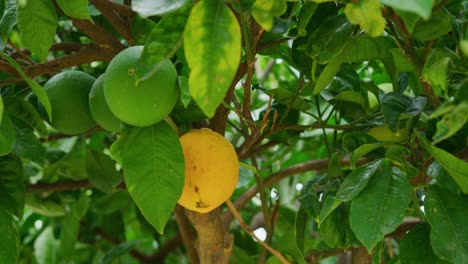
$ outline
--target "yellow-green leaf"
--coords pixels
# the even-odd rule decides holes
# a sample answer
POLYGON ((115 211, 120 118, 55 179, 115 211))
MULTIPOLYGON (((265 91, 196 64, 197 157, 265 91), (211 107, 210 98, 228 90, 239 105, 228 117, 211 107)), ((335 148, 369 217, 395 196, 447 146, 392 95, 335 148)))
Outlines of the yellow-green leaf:
POLYGON ((184 50, 187 62, 190 68, 189 83, 190 92, 197 103, 203 111, 208 117, 212 117, 224 98, 233 80, 240 62, 241 50, 241 30, 236 18, 229 8, 225 5, 223 1, 213 0, 202 0, 193 7, 186 26, 184 34, 184 50))
POLYGON ((273 25, 274 17, 282 15, 287 9, 287 5, 285 0, 257 0, 252 7, 252 15, 257 22, 267 31, 271 30, 273 25))
POLYGON ((354 24, 359 24, 366 32, 368 34, 373 37, 377 37, 381 35, 385 28, 385 21, 381 13, 380 8, 380 4, 378 0, 362 0, 357 2, 352 2, 346 5, 345 9, 345 13, 349 21, 354 24))

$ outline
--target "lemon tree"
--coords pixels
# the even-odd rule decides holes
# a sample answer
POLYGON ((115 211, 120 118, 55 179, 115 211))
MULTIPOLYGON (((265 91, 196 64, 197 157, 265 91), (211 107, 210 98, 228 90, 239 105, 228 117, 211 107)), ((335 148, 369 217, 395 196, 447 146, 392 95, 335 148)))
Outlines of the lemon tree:
POLYGON ((468 235, 465 224, 468 213, 468 63, 468 1, 313 0, 303 1, 281 0, 198 0, 143 0, 121 1, 97 0, 0 0, 0 264, 21 263, 55 264, 62 263, 269 263, 453 263, 468 263, 468 235))

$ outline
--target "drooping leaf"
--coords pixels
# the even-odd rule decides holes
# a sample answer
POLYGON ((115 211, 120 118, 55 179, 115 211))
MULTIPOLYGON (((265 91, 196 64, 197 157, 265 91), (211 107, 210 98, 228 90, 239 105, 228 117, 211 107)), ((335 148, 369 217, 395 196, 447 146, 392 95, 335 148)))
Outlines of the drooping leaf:
POLYGON ((12 29, 16 24, 17 23, 16 14, 16 1, 14 0, 8 0, 4 2, 6 4, 5 8, 3 15, 0 20, 0 36, 4 39, 6 39, 9 35, 12 29))
POLYGON ((160 62, 165 59, 170 59, 181 45, 182 38, 185 27, 190 11, 191 5, 186 5, 175 12, 167 15, 160 20, 152 30, 146 41, 140 58, 136 66, 135 73, 136 82, 144 81, 154 75, 157 71, 159 63, 160 62))
POLYGON ((29 48, 36 56, 40 61, 44 61, 53 42, 57 26, 57 15, 52 1, 46 0, 37 0, 35 1, 27 1, 25 5, 19 3, 17 6, 17 21, 21 39, 25 46, 29 48))
POLYGON ((50 121, 52 119, 51 108, 51 104, 47 94, 43 87, 42 87, 35 81, 29 78, 23 71, 19 64, 14 60, 8 56, 3 53, 0 53, 0 57, 1 56, 7 60, 18 72, 30 87, 34 93, 37 97, 39 101, 45 109, 48 115, 50 121))
POLYGON ((189 0, 160 0, 156 1, 152 0, 132 0, 132 9, 141 15, 142 17, 157 16, 163 15, 177 10, 186 4, 189 0))
POLYGON ((70 206, 70 210, 67 214, 62 220, 62 226, 60 238, 59 255, 60 260, 66 262, 71 262, 75 253, 75 245, 78 239, 79 232, 80 226, 80 221, 88 209, 91 199, 86 194, 82 194, 80 198, 74 203, 70 206))
POLYGON ((21 160, 17 157, 11 154, 6 156, 0 157, 0 207, 4 209, 8 212, 12 214, 21 219, 22 218, 25 201, 25 192, 24 175, 23 168, 21 160))
POLYGON ((15 141, 15 134, 12 122, 8 115, 5 112, 3 115, 2 121, 0 124, 0 157, 6 155, 11 152, 13 146, 15 141))
POLYGON ((202 0, 193 7, 188 20, 184 35, 184 50, 187 61, 190 68, 189 83, 189 87, 193 98, 208 117, 212 117, 217 107, 221 103, 233 80, 240 62, 241 50, 241 34, 240 27, 234 15, 228 7, 226 7, 223 1, 209 0, 202 0))
POLYGON ((38 112, 32 104, 23 99, 18 97, 6 97, 4 98, 6 109, 10 115, 10 116, 18 118, 26 124, 35 129, 39 134, 43 136, 47 136, 48 134, 47 128, 42 118, 38 112))
POLYGON ((74 18, 85 19, 91 19, 89 12, 88 4, 88 0, 76 0, 72 1, 64 0, 57 0, 57 3, 61 9, 66 15, 74 18))
POLYGON ((20 240, 17 223, 15 221, 13 217, 7 210, 0 206, 0 225, 1 229, 0 236, 0 241, 2 241, 0 244, 0 263, 16 263, 19 255, 20 245, 20 240))
POLYGON ((349 21, 354 24, 359 24, 364 31, 371 36, 374 37, 380 36, 383 32, 385 28, 385 21, 381 13, 380 8, 380 4, 378 0, 360 0, 362 1, 348 3, 346 6, 344 11, 349 21))
POLYGON ((341 57, 337 57, 329 62, 321 73, 319 77, 316 82, 313 92, 314 95, 318 94, 323 91, 326 87, 333 79, 335 75, 339 70, 343 62, 341 57))
POLYGON ((295 93, 287 89, 283 88, 274 88, 276 89, 271 89, 266 91, 265 93, 271 96, 278 102, 281 104, 287 105, 295 98, 293 103, 291 107, 294 109, 296 109, 307 112, 312 108, 311 104, 304 99, 299 97, 295 95, 295 93))
POLYGON ((166 122, 161 122, 153 126, 142 128, 134 128, 130 130, 125 146, 122 152, 122 163, 127 189, 144 216, 161 234, 175 206, 183 189, 184 179, 184 161, 182 149, 176 133, 166 122))
POLYGON ((432 9, 433 5, 435 1, 433 0, 414 0, 410 1, 400 0, 380 0, 380 2, 384 4, 392 7, 396 9, 413 13, 415 13, 427 20, 431 17, 432 9))
POLYGON ((466 232, 466 221, 468 213, 468 197, 456 195, 444 189, 436 187, 430 187, 427 191, 424 206, 427 219, 432 227, 430 238, 432 247, 435 253, 440 257, 453 263, 468 263, 468 232, 466 232))
POLYGON ((416 134, 420 140, 424 149, 432 155, 445 169, 452 177, 454 180, 460 187, 463 193, 468 194, 468 176, 466 172, 468 171, 468 163, 460 159, 446 151, 430 144, 423 136, 416 132, 416 134))
POLYGON ((350 221, 352 229, 357 237, 370 252, 384 237, 384 235, 390 233, 398 227, 404 218, 405 212, 410 200, 411 191, 411 186, 408 180, 402 171, 397 168, 386 167, 382 170, 379 170, 371 179, 368 184, 351 203, 350 221))
POLYGON ((437 50, 433 51, 428 57, 427 61, 424 66, 422 74, 423 78, 431 84, 434 89, 434 91, 438 96, 442 96, 448 92, 448 85, 447 81, 448 77, 448 69, 449 63, 453 61, 450 54, 448 52, 437 50))
POLYGON ((430 226, 426 223, 422 223, 413 227, 403 238, 400 243, 400 259, 401 263, 413 264, 424 263, 444 264, 448 264, 448 263, 440 259, 434 252, 431 246, 429 234, 430 234, 430 226))
POLYGON ((320 212, 319 221, 319 227, 330 214, 331 213, 343 202, 340 198, 339 200, 338 198, 331 195, 328 195, 323 203, 323 205, 320 212))
POLYGON ((354 151, 364 144, 368 144, 375 143, 378 141, 376 139, 364 132, 353 131, 347 133, 343 135, 342 142, 342 146, 345 151, 349 153, 354 151))
POLYGON ((353 170, 350 174, 346 176, 341 185, 337 193, 337 198, 341 200, 346 202, 350 201, 356 197, 367 185, 372 176, 375 174, 378 168, 382 164, 383 160, 382 159, 378 159, 360 167, 353 170))
POLYGON ((144 45, 156 24, 154 21, 148 18, 143 18, 139 15, 135 15, 135 16, 131 21, 130 26, 133 36, 136 45, 144 45))
POLYGON ((86 162, 86 168, 89 180, 95 186, 100 190, 104 192, 109 193, 122 181, 122 175, 117 172, 116 170, 114 161, 108 156, 100 152, 91 149, 87 149, 86 162))
POLYGON ((296 243, 299 250, 303 253, 304 253, 304 241, 306 233, 306 229, 308 222, 309 215, 307 213, 304 209, 303 207, 299 207, 298 211, 296 214, 295 227, 295 231, 296 243))
POLYGON ((287 5, 285 0, 257 0, 252 7, 252 15, 257 22, 267 31, 271 31, 273 25, 273 21, 274 17, 282 15, 287 9, 287 5))
POLYGON ((391 131, 397 133, 400 127, 400 121, 404 119, 411 118, 416 118, 423 111, 425 106, 427 102, 427 98, 419 96, 417 97, 410 97, 404 94, 399 93, 395 92, 391 92, 384 95, 381 101, 382 109, 384 116, 385 122, 389 127, 391 131))

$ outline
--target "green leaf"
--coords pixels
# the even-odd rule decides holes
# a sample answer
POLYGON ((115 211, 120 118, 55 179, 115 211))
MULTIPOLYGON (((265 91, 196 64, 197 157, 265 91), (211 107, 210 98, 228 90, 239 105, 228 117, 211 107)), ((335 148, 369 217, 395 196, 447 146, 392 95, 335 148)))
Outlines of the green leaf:
POLYGON ((62 220, 62 225, 60 239, 60 245, 59 256, 60 260, 66 263, 72 261, 75 254, 75 245, 78 239, 79 232, 80 226, 80 221, 88 209, 91 199, 85 194, 81 194, 81 197, 76 202, 72 204, 70 210, 66 216, 62 220))
POLYGON ((18 72, 30 87, 34 93, 37 97, 39 101, 45 109, 48 115, 50 121, 52 117, 51 110, 51 104, 47 94, 43 87, 42 87, 36 82, 28 77, 23 71, 18 63, 14 60, 8 56, 2 53, 0 55, 8 61, 18 72))
POLYGON ((273 24, 273 18, 282 15, 287 9, 287 5, 285 0, 256 0, 254 4, 251 9, 252 15, 259 25, 267 31, 271 31, 273 24))
POLYGON ((88 7, 88 0, 75 0, 71 1, 67 0, 56 0, 57 3, 61 9, 67 16, 75 18, 92 20, 91 19, 88 7))
POLYGON ((29 209, 38 214, 44 215, 45 216, 52 217, 65 216, 66 214, 65 208, 61 205, 55 202, 50 199, 43 199, 36 195, 27 193, 25 198, 26 206, 29 209))
POLYGON ((366 35, 352 37, 348 40, 343 52, 340 56, 343 62, 361 62, 371 60, 380 60, 392 57, 391 56, 389 49, 396 47, 393 40, 388 37, 382 36, 374 38, 366 35))
POLYGON ((443 11, 439 11, 436 13, 434 13, 428 21, 424 21, 420 20, 416 25, 411 35, 414 39, 425 41, 437 39, 448 33, 452 31, 452 27, 451 23, 452 19, 451 15, 450 15, 443 11))
POLYGON ((352 161, 354 165, 360 158, 373 151, 382 147, 384 147, 384 144, 380 142, 378 142, 376 143, 364 144, 360 146, 356 149, 354 151, 352 154, 352 161))
POLYGON ((165 59, 170 59, 180 47, 182 40, 183 32, 185 28, 191 7, 190 5, 186 5, 186 6, 173 13, 166 16, 160 20, 152 30, 146 41, 140 58, 136 66, 135 73, 136 82, 144 81, 153 76, 157 71, 159 67, 159 63, 165 59))
POLYGON ((184 76, 179 76, 178 81, 178 83, 181 93, 180 97, 181 101, 185 108, 187 108, 192 99, 189 88, 188 83, 188 78, 184 76))
POLYGON ((386 167, 382 170, 379 170, 371 179, 368 184, 351 203, 350 221, 352 229, 357 237, 370 252, 374 247, 378 243, 384 238, 384 235, 393 231, 399 226, 403 219, 408 205, 410 201, 411 191, 411 185, 403 172, 396 168, 386 167))
POLYGON ((431 177, 435 179, 437 184, 443 188, 444 188, 454 193, 460 193, 460 188, 450 175, 442 166, 439 162, 435 161, 427 168, 427 176, 431 177))
POLYGON ((321 236, 327 245, 334 248, 344 248, 350 246, 354 246, 359 245, 354 234, 350 227, 349 221, 350 209, 348 203, 342 204, 333 211, 331 213, 320 225, 319 230, 321 236))
POLYGON ((432 155, 445 169, 452 177, 454 180, 460 187, 463 193, 468 194, 468 176, 466 172, 468 171, 468 163, 460 159, 446 151, 430 144, 426 139, 417 132, 416 134, 420 140, 424 149, 432 155))
POLYGON ((342 139, 342 145, 344 150, 349 153, 354 151, 364 144, 376 143, 377 141, 376 139, 364 132, 353 131, 345 134, 344 135, 342 139))
POLYGON ((367 185, 372 176, 374 175, 381 164, 383 160, 379 159, 371 162, 367 164, 361 166, 352 171, 349 175, 346 176, 341 185, 336 195, 338 199, 346 202, 350 201, 356 197, 367 185))
POLYGON ((389 50, 392 56, 394 64, 397 70, 401 72, 414 72, 414 68, 413 64, 409 61, 408 57, 404 55, 400 49, 396 48, 393 48, 389 50))
POLYGON ((53 226, 49 226, 43 230, 34 242, 34 254, 38 264, 55 264, 59 262, 57 256, 59 251, 57 239, 54 237, 53 226))
POLYGON ((122 182, 122 175, 116 171, 115 164, 113 160, 107 155, 101 152, 96 151, 88 148, 86 158, 86 168, 89 180, 95 187, 104 192, 108 193, 112 192, 117 185, 122 182))
POLYGON ((3 100, 1 94, 0 95, 0 125, 2 122, 3 115, 4 105, 3 100))
POLYGON ((40 165, 44 165, 46 153, 45 147, 41 143, 35 134, 31 127, 30 127, 22 121, 13 117, 12 120, 14 128, 15 134, 15 142, 12 149, 12 153, 22 158, 28 159, 40 165))
POLYGON ((3 115, 2 121, 0 124, 0 157, 6 155, 11 152, 13 146, 15 141, 15 134, 12 122, 8 115, 5 112, 3 115))
POLYGON ((463 102, 458 105, 449 113, 444 116, 441 120, 437 122, 437 127, 435 135, 433 135, 433 144, 436 144, 444 140, 449 138, 459 131, 468 121, 468 102, 463 102))
POLYGON ((339 70, 343 62, 341 57, 336 57, 336 58, 332 60, 327 64, 317 80, 314 88, 313 93, 314 95, 318 94, 323 91, 326 87, 333 79, 335 75, 339 70))
POLYGON ((381 101, 382 109, 384 116, 385 122, 393 132, 398 132, 400 125, 400 121, 409 117, 416 117, 423 111, 428 99, 424 97, 419 96, 413 98, 403 94, 395 92, 392 92, 385 94, 381 101))
POLYGON ((188 0, 160 0, 156 1, 152 0, 132 0, 132 9, 141 15, 142 17, 157 16, 163 15, 167 13, 173 12, 177 10, 183 6, 188 3, 188 0))
POLYGON ((399 10, 408 12, 415 13, 427 20, 431 17, 432 9, 434 2, 434 0, 414 0, 410 1, 402 0, 380 0, 381 3, 392 7, 399 10))
POLYGON ((117 190, 113 192, 95 199, 93 199, 90 210, 94 213, 101 215, 109 215, 123 209, 127 208, 131 205, 132 201, 130 196, 127 191, 123 190, 117 190))
POLYGON ((161 122, 153 126, 142 128, 135 128, 131 129, 122 153, 122 163, 127 189, 144 216, 161 234, 166 224, 178 200, 183 188, 184 180, 184 159, 181 145, 177 135, 170 125, 165 122, 161 122))
POLYGON ((10 213, 21 219, 23 214, 23 211, 25 203, 25 192, 24 175, 23 168, 21 160, 17 157, 11 154, 6 156, 0 157, 0 207, 6 210, 10 213))
POLYGON ((241 30, 236 18, 229 8, 225 6, 224 1, 210 0, 202 0, 193 7, 188 20, 184 35, 184 50, 187 61, 190 68, 189 83, 190 91, 194 99, 206 115, 209 117, 213 116, 217 107, 221 104, 233 80, 240 62, 241 50, 241 30))
POLYGON ((294 101, 291 107, 294 109, 297 109, 305 112, 309 111, 312 107, 312 105, 304 99, 299 97, 293 92, 287 89, 283 88, 277 88, 273 89, 270 89, 264 92, 267 94, 271 96, 279 103, 285 105, 289 105, 294 99, 294 101))
POLYGON ((327 217, 328 216, 343 202, 342 200, 335 197, 331 195, 328 195, 325 199, 325 200, 321 209, 319 219, 319 227, 327 217))
POLYGON ((423 68, 422 77, 431 84, 434 89, 435 93, 439 96, 447 94, 448 90, 448 85, 447 81, 448 77, 448 69, 449 65, 452 60, 449 53, 442 51, 436 50, 430 54, 423 68))
POLYGON ((430 234, 430 226, 426 223, 422 223, 413 227, 403 238, 400 243, 400 259, 401 263, 410 264, 429 263, 440 264, 444 263, 448 263, 440 259, 434 252, 431 246, 429 234, 430 234))
POLYGON ((437 187, 429 187, 424 202, 424 206, 427 219, 432 227, 430 238, 432 247, 435 253, 440 257, 453 263, 468 263, 468 232, 466 232, 466 223, 468 212, 468 196, 459 196, 437 187))
POLYGON ((6 97, 4 98, 6 109, 11 116, 21 120, 26 124, 33 128, 42 136, 47 136, 48 134, 47 128, 42 118, 34 106, 30 103, 19 97, 6 97))
POLYGON ((0 236, 0 241, 2 241, 0 244, 0 263, 16 263, 19 255, 20 243, 20 239, 17 225, 12 215, 6 210, 0 206, 0 225, 1 229, 0 236))
POLYGON ((369 35, 373 37, 379 36, 384 32, 385 26, 385 20, 382 15, 380 9, 380 4, 378 0, 360 0, 362 1, 348 3, 346 6, 344 11, 349 21, 354 24, 359 24, 364 31, 369 35))
POLYGON ((298 36, 306 36, 307 34, 307 26, 310 20, 314 14, 317 7, 317 3, 311 2, 305 2, 301 8, 299 12, 297 24, 298 36))
POLYGON ((295 225, 295 232, 296 242, 297 246, 300 251, 300 252, 304 253, 304 240, 306 233, 306 229, 308 222, 308 218, 309 216, 303 207, 299 207, 299 208, 296 214, 295 225))
POLYGON ((0 24, 0 35, 3 39, 7 39, 12 29, 16 24, 17 23, 16 14, 16 1, 14 0, 5 0, 6 4, 4 13, 2 13, 3 16, 1 17, 0 24))
POLYGON ((135 15, 131 22, 130 26, 133 36, 136 45, 144 45, 156 24, 155 22, 148 18, 143 18, 139 15, 135 15))
POLYGON ((40 61, 44 61, 53 42, 57 26, 57 15, 52 1, 48 0, 36 0, 34 1, 27 1, 25 5, 19 4, 17 6, 17 21, 21 39, 25 46, 29 48, 36 56, 40 61))

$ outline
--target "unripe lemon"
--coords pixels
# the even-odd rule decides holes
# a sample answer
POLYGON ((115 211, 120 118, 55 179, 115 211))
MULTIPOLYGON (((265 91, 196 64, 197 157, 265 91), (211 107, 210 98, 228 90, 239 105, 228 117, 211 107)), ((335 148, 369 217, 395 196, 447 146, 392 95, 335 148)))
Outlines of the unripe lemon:
POLYGON ((158 123, 168 115, 174 107, 178 97, 178 88, 176 84, 178 75, 174 66, 170 60, 164 60, 158 65, 158 69, 151 77, 136 84, 135 73, 135 67, 143 50, 143 46, 134 46, 124 50, 115 56, 109 65, 106 71, 104 81, 104 95, 107 103, 112 113, 122 121, 131 125, 140 127, 149 126, 158 123))
POLYGON ((120 131, 120 121, 110 110, 105 100, 104 93, 103 82, 104 84, 104 75, 101 75, 94 83, 89 94, 89 105, 92 116, 101 127, 109 131, 115 132, 120 131))
POLYGON ((386 142, 396 142, 394 143, 404 142, 408 140, 409 138, 407 132, 404 130, 400 130, 399 133, 395 133, 391 131, 389 127, 386 125, 380 125, 382 126, 378 126, 371 128, 368 132, 368 134, 373 137, 379 141, 386 142))
POLYGON ((89 92, 95 80, 95 78, 85 72, 73 70, 69 70, 57 74, 47 81, 44 86, 50 101, 52 109, 52 120, 50 123, 53 128, 62 133, 71 135, 83 133, 97 125, 90 112, 88 100, 89 92))
POLYGON ((226 201, 233 193, 237 184, 239 173, 239 164, 237 155, 231 143, 221 135, 206 128, 194 129, 183 135, 180 139, 184 154, 185 164, 185 180, 182 194, 178 202, 182 206, 190 210, 204 213, 209 212, 216 208, 226 201))

